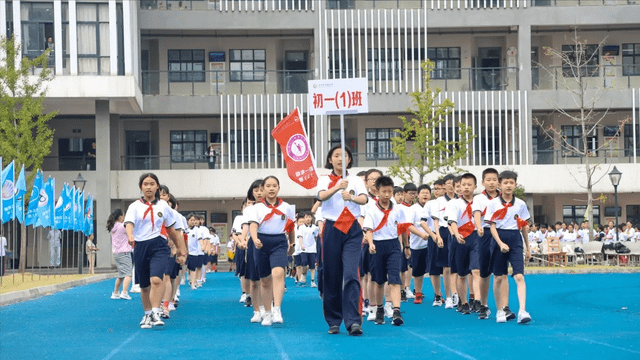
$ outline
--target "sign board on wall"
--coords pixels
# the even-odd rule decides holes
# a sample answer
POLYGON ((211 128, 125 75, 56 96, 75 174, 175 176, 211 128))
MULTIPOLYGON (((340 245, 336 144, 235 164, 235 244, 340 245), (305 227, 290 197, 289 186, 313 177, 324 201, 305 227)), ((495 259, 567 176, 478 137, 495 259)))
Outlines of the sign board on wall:
POLYGON ((210 226, 216 230, 216 235, 220 238, 220 243, 219 250, 220 248, 219 262, 227 259, 226 246, 228 239, 229 234, 227 232, 227 223, 214 223, 210 226))
POLYGON ((366 78, 355 78, 353 79, 341 79, 309 80, 309 87, 308 106, 310 115, 324 115, 358 113, 368 113, 368 82, 366 78))

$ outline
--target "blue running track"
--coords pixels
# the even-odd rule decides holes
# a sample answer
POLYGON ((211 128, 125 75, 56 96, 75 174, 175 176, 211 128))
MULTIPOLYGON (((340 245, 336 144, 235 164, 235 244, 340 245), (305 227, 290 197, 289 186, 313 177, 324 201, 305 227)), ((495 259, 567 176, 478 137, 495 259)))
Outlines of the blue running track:
MULTIPOLYGON (((524 359, 640 359, 640 274, 534 275, 527 276, 528 309, 534 321, 527 325, 517 325, 514 320, 502 325, 495 323, 495 306, 490 299, 491 319, 481 321, 474 315, 464 315, 431 306, 431 288, 424 289, 428 297, 421 306, 403 302, 405 325, 396 328, 388 323, 377 326, 365 320, 363 337, 349 337, 343 326, 339 335, 327 335, 317 288, 298 288, 287 278, 288 289, 283 305, 284 324, 266 327, 248 322, 253 312, 239 303, 239 281, 229 273, 210 273, 203 288, 193 291, 183 286, 180 306, 165 326, 147 330, 138 329, 143 314, 138 294, 130 301, 109 299, 113 286, 113 280, 87 285, 34 300, 0 308, 0 359, 332 359, 524 359)), ((511 279, 511 309, 516 313, 518 309, 514 283, 511 279)))

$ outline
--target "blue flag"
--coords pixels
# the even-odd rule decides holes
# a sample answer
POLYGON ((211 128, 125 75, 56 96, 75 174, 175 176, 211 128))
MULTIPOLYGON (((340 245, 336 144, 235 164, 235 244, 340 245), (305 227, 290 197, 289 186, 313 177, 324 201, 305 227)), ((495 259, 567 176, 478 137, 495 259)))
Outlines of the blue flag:
POLYGON ((2 223, 6 223, 14 218, 14 206, 15 184, 14 163, 13 161, 5 167, 2 171, 1 179, 2 197, 2 209, 1 213, 2 223))
POLYGON ((62 221, 60 229, 65 230, 70 230, 70 223, 72 211, 71 193, 71 189, 69 188, 68 184, 64 183, 63 189, 61 193, 62 205, 62 221))
POLYGON ((76 210, 74 218, 74 231, 83 231, 84 229, 84 192, 79 192, 81 191, 77 190, 77 196, 76 200, 77 204, 76 210))
POLYGON ((38 219, 37 226, 47 227, 51 227, 53 224, 53 219, 52 208, 51 204, 54 200, 53 192, 52 185, 53 187, 53 182, 51 177, 49 177, 46 183, 44 183, 43 187, 40 191, 40 198, 38 206, 38 219))
POLYGON ((43 174, 38 169, 34 182, 31 193, 26 216, 25 223, 26 226, 33 225, 37 223, 38 217, 38 205, 40 197, 40 191, 43 186, 43 174))
POLYGON ((88 236, 92 235, 94 231, 93 216, 93 199, 91 195, 89 194, 87 198, 87 202, 85 214, 86 214, 85 225, 85 227, 84 232, 86 236, 88 236))
POLYGON ((26 181, 24 165, 23 164, 18 179, 16 183, 16 190, 15 217, 20 223, 24 223, 24 197, 26 193, 27 188, 26 187, 26 181))

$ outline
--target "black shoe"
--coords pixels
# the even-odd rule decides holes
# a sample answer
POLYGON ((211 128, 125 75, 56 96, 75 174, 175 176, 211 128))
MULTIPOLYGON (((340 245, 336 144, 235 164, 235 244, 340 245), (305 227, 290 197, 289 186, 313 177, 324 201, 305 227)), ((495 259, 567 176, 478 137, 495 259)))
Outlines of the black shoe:
POLYGON ((362 328, 361 328, 360 324, 355 323, 351 325, 348 330, 350 336, 359 336, 363 334, 362 328))
POLYGON ((470 301, 470 309, 472 313, 478 313, 480 309, 481 305, 481 302, 478 300, 472 300, 474 301, 470 301))
POLYGON ((488 307, 489 306, 485 306, 481 305, 480 308, 479 312, 478 319, 482 320, 484 319, 488 319, 490 314, 490 311, 488 307))
POLYGON ((407 302, 406 290, 405 292, 405 290, 401 290, 401 301, 403 302, 407 302))
POLYGON ((462 306, 459 302, 456 306, 455 304, 454 306, 456 310, 456 312, 461 312, 462 310, 462 306))
POLYGON ((516 314, 511 311, 508 306, 505 306, 503 309, 503 311, 505 311, 507 321, 508 320, 512 320, 516 318, 516 314))
POLYGON ((338 334, 340 329, 339 325, 334 325, 329 328, 328 333, 333 335, 334 334, 338 334))
POLYGON ((244 306, 247 307, 252 307, 252 301, 250 296, 247 296, 245 300, 244 306))
POLYGON ((385 324, 385 318, 384 309, 380 307, 378 307, 376 311, 376 315, 375 322, 376 325, 380 325, 385 324))
POLYGON ((396 326, 399 326, 403 324, 403 319, 399 310, 394 310, 393 315, 392 324, 396 326))
POLYGON ((459 311, 464 315, 472 314, 471 313, 471 311, 469 303, 464 303, 466 304, 462 304, 462 306, 457 307, 462 309, 459 311))

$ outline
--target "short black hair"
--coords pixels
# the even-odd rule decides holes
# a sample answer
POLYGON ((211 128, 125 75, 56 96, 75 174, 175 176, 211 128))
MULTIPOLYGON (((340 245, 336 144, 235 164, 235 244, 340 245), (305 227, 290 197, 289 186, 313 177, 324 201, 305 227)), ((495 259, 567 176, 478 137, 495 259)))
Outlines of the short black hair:
POLYGON ((460 177, 460 179, 473 179, 475 185, 477 185, 477 179, 475 175, 467 172, 467 173, 462 174, 460 177))
POLYGON ((168 203, 169 204, 171 208, 175 210, 177 203, 177 201, 173 195, 169 194, 169 198, 168 203))
POLYGON ((504 171, 499 174, 499 181, 501 182, 505 179, 512 179, 517 182, 517 178, 518 176, 516 172, 508 170, 504 171))
MULTIPOLYGON (((376 180, 375 185, 376 189, 378 189, 383 186, 394 186, 394 183, 392 178, 387 176, 382 176, 377 179, 376 180)), ((395 194, 395 187, 394 189, 394 196, 395 194)))
POLYGON ((430 192, 431 192, 431 189, 429 185, 427 184, 423 184, 421 185, 417 188, 417 192, 419 195, 421 191, 426 189, 427 190, 430 192))
POLYGON ((160 185, 159 187, 160 191, 162 191, 166 193, 166 194, 170 194, 169 188, 165 185, 160 185))
POLYGON ((559 221, 554 224, 556 225, 560 225, 561 227, 562 223, 562 222, 559 221))
POLYGON ((403 188, 405 192, 413 191, 417 191, 417 188, 415 184, 413 183, 406 183, 403 188))
POLYGON ((366 171, 361 171, 357 173, 356 176, 366 176, 366 171))
POLYGON ((367 170, 365 174, 365 180, 368 180, 369 176, 373 173, 379 173, 380 176, 382 176, 384 175, 383 172, 375 168, 373 168, 368 170, 367 170))
POLYGON ((462 178, 461 176, 455 176, 454 179, 453 183, 456 184, 456 183, 460 183, 462 178))
POLYGON ((454 180, 455 179, 455 175, 453 174, 448 174, 442 178, 443 182, 443 185, 450 180, 454 180))
POLYGON ((499 172, 494 168, 486 168, 482 173, 482 180, 484 180, 487 175, 490 174, 495 174, 497 177, 499 174, 499 172))
MULTIPOLYGON (((333 165, 329 162, 335 150, 342 148, 341 145, 335 145, 328 151, 326 161, 325 168, 328 169, 333 169, 333 165)), ((353 158, 351 150, 347 147, 345 145, 345 150, 347 153, 349 159, 348 164, 345 169, 350 169, 352 165, 353 162, 353 158)), ((341 174, 336 174, 339 175, 341 174)))
POLYGON ((399 186, 395 186, 394 189, 394 190, 393 194, 395 195, 399 193, 404 193, 404 189, 403 188, 399 186))
POLYGON ((304 214, 301 212, 297 214, 296 219, 297 220, 304 218, 304 214))
POLYGON ((548 224, 547 223, 543 223, 542 226, 542 228, 548 228, 548 224))
POLYGON ((445 180, 443 179, 438 179, 434 181, 434 186, 437 185, 444 186, 445 184, 445 180))

